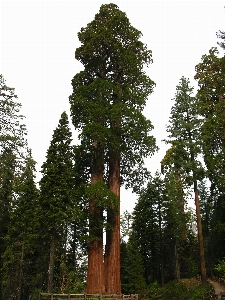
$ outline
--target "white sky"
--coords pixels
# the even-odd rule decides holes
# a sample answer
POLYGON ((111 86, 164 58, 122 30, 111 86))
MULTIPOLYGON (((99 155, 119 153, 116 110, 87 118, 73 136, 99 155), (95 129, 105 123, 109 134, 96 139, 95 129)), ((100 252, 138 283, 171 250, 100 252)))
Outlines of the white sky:
MULTIPOLYGON (((143 40, 153 52, 153 63, 147 71, 149 75, 156 83, 156 87, 147 104, 144 115, 152 121, 155 128, 152 133, 156 138, 160 151, 145 163, 153 175, 160 166, 160 162, 164 155, 167 148, 161 140, 166 138, 165 126, 168 122, 172 102, 179 79, 183 76, 190 78, 191 84, 197 86, 193 79, 195 72, 195 65, 199 63, 202 55, 207 53, 210 48, 217 45, 216 31, 225 29, 224 23, 225 17, 225 1, 133 1, 90 1, 10 1, 0 0, 1 36, 0 71, 6 80, 6 84, 10 87, 14 87, 19 101, 22 105, 22 114, 26 116, 25 122, 28 130, 28 141, 34 158, 37 162, 37 179, 39 180, 41 176, 39 172, 51 140, 53 131, 57 127, 61 112, 66 111, 70 116, 70 108, 68 98, 72 91, 71 80, 75 74, 81 70, 82 66, 74 57, 75 50, 80 44, 76 33, 93 20, 101 5, 112 2, 118 5, 120 9, 126 13, 132 25, 143 33, 143 40)), ((128 191, 121 190, 121 211, 127 210, 132 211, 136 198, 128 191)))

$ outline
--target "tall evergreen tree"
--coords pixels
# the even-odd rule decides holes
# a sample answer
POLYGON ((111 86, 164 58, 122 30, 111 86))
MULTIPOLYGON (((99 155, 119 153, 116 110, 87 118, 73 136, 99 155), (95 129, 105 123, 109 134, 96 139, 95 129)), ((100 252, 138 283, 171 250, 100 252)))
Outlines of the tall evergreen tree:
POLYGON ((131 237, 128 243, 123 242, 121 245, 121 259, 122 257, 121 264, 121 276, 122 290, 123 294, 139 294, 137 295, 142 296, 145 294, 147 285, 146 284, 144 276, 144 269, 143 258, 140 252, 139 246, 137 242, 134 240, 132 240, 132 234, 131 237))
POLYGON ((138 201, 134 209, 133 215, 132 236, 139 246, 145 269, 145 279, 147 284, 156 281, 163 283, 164 281, 164 253, 164 244, 163 231, 166 209, 166 205, 165 188, 164 183, 159 173, 156 173, 155 177, 150 179, 146 188, 141 191, 138 201))
POLYGON ((37 231, 34 229, 38 226, 35 224, 36 218, 35 213, 38 202, 38 192, 35 181, 35 163, 29 153, 25 161, 25 165, 20 176, 16 178, 15 188, 17 195, 16 199, 14 199, 12 211, 10 215, 10 222, 6 239, 7 245, 4 255, 3 276, 4 276, 3 293, 6 297, 14 299, 28 299, 34 290, 33 282, 35 281, 36 271, 35 265, 37 250, 37 231))
POLYGON ((72 121, 75 127, 81 131, 80 137, 86 144, 92 156, 91 173, 92 196, 89 203, 90 215, 90 236, 88 262, 87 293, 120 293, 120 220, 119 209, 120 185, 128 179, 134 186, 138 187, 145 173, 142 166, 144 157, 154 152, 156 148, 154 138, 148 134, 153 127, 150 121, 145 118, 142 113, 148 96, 152 91, 154 83, 146 74, 143 69, 144 65, 148 65, 152 62, 151 53, 144 44, 140 41, 141 33, 131 25, 125 13, 121 12, 115 4, 101 5, 100 10, 95 19, 79 32, 78 36, 82 45, 76 49, 75 56, 84 66, 84 70, 74 76, 72 81, 73 93, 70 97, 72 121), (107 226, 105 255, 103 264, 103 258, 102 217, 104 209, 107 209, 107 226))
POLYGON ((198 230, 198 235, 200 259, 201 275, 202 281, 206 281, 206 275, 204 253, 202 230, 200 210, 198 191, 197 181, 201 178, 203 171, 198 157, 201 152, 201 146, 199 142, 200 136, 201 121, 198 114, 198 109, 196 99, 193 95, 193 90, 188 79, 182 77, 179 84, 176 88, 177 91, 174 98, 175 102, 171 110, 171 114, 167 130, 169 134, 167 142, 172 144, 172 145, 181 150, 180 156, 182 160, 182 164, 187 176, 186 177, 187 181, 189 176, 189 182, 193 184, 194 188, 196 211, 198 230))
MULTIPOLYGON (((3 265, 3 255, 6 248, 5 238, 7 234, 10 220, 10 216, 12 209, 13 198, 15 197, 14 180, 16 176, 20 173, 24 160, 24 153, 26 153, 27 142, 26 141, 26 129, 23 123, 23 116, 20 114, 21 104, 16 101, 17 97, 13 88, 8 88, 2 75, 0 75, 0 271, 3 265)), ((2 291, 2 272, 0 272, 0 298, 2 291)))
POLYGON ((204 119, 202 127, 202 138, 204 142, 203 144, 204 158, 208 171, 210 180, 218 191, 224 193, 225 163, 224 165, 225 145, 225 96, 224 98, 225 90, 225 57, 219 57, 217 48, 211 48, 208 55, 203 55, 201 62, 196 67, 196 73, 195 78, 198 82, 199 88, 197 95, 197 99, 200 113, 204 119))
POLYGON ((15 89, 7 86, 6 85, 4 77, 0 74, 0 155, 6 150, 10 149, 17 158, 18 159, 23 157, 23 149, 28 144, 25 137, 27 133, 26 128, 23 122, 24 116, 20 115, 21 104, 15 100, 19 97, 15 94, 15 89))
MULTIPOLYGON (((224 214, 220 213, 224 210, 225 204, 225 190, 224 186, 225 174, 225 163, 224 159, 225 153, 225 56, 220 57, 217 48, 211 48, 208 55, 203 55, 200 63, 196 67, 196 72, 195 79, 197 79, 199 88, 197 94, 197 99, 200 113, 203 118, 203 124, 201 129, 202 133, 204 160, 207 168, 208 174, 211 184, 210 196, 213 201, 213 213, 212 217, 213 227, 213 235, 212 233, 213 243, 218 246, 211 250, 211 253, 215 254, 215 260, 213 264, 218 263, 218 259, 222 259, 225 254, 225 246, 223 237, 225 233, 224 229, 225 219, 224 214)), ((217 35, 223 40, 220 44, 224 50, 224 32, 221 32, 217 35)))
POLYGON ((74 185, 73 170, 73 164, 72 159, 73 155, 71 146, 72 136, 69 126, 68 118, 66 112, 63 112, 59 121, 58 127, 54 131, 49 149, 47 151, 46 160, 42 166, 42 172, 43 176, 40 181, 40 205, 42 209, 42 220, 45 232, 42 234, 49 239, 49 245, 48 249, 49 253, 48 289, 49 292, 53 291, 54 282, 54 271, 56 250, 59 245, 65 243, 68 222, 71 221, 76 210, 76 207, 73 202, 73 189, 74 185))

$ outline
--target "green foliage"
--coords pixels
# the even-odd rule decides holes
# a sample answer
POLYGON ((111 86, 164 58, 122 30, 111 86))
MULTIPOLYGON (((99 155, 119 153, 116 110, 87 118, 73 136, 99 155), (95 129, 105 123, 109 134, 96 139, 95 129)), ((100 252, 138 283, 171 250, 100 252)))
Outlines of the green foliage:
POLYGON ((5 150, 10 149, 18 158, 23 156, 22 148, 26 146, 26 141, 25 136, 27 133, 25 125, 23 123, 24 116, 19 114, 21 108, 21 104, 16 101, 17 97, 15 94, 14 88, 10 88, 6 86, 5 81, 2 75, 0 75, 0 154, 2 154, 5 150))
MULTIPOLYGON (((196 73, 195 78, 198 82, 199 87, 197 95, 197 100, 200 113, 203 119, 203 123, 201 129, 201 136, 203 147, 204 159, 207 170, 207 174, 211 184, 210 190, 205 198, 207 202, 208 219, 207 224, 208 227, 206 235, 208 242, 207 252, 209 257, 209 265, 213 267, 214 264, 218 263, 218 260, 223 258, 225 253, 224 251, 225 247, 223 236, 224 236, 225 221, 224 216, 221 212, 225 208, 224 193, 225 166, 224 162, 225 146, 225 124, 224 120, 225 108, 225 101, 224 97, 225 89, 225 57, 220 57, 216 47, 210 49, 208 54, 203 55, 200 63, 195 67, 196 73)), ((219 44, 223 49, 224 32, 220 31, 217 36, 223 40, 219 44)))
POLYGON ((218 273, 220 277, 225 278, 225 259, 221 260, 215 267, 215 269, 218 273))
POLYGON ((225 49, 225 41, 224 43, 225 39, 225 32, 220 30, 221 31, 219 31, 216 33, 218 38, 222 40, 223 41, 218 42, 218 44, 224 51, 225 49))
POLYGON ((73 177, 72 170, 73 166, 72 159, 72 148, 70 144, 72 140, 72 134, 68 126, 69 126, 68 118, 65 111, 61 116, 58 126, 54 132, 50 146, 47 152, 46 161, 42 166, 42 170, 43 176, 40 181, 40 202, 42 209, 43 220, 45 220, 48 230, 52 229, 67 223, 68 219, 73 214, 73 210, 77 208, 73 206, 73 177))
POLYGON ((162 260, 163 258, 162 253, 163 249, 162 244, 162 221, 164 217, 165 211, 165 198, 163 194, 163 183, 158 173, 156 177, 151 179, 148 184, 147 188, 142 190, 140 194, 139 199, 134 209, 133 216, 132 235, 139 245, 141 254, 143 258, 145 269, 145 277, 146 283, 156 280, 161 281, 161 274, 162 260))
POLYGON ((124 241, 121 245, 122 255, 121 271, 122 293, 125 294, 138 294, 141 298, 146 292, 146 284, 144 276, 144 267, 142 257, 138 246, 136 242, 131 239, 127 244, 124 241))
POLYGON ((16 189, 16 181, 20 176, 24 165, 24 161, 27 151, 27 142, 25 137, 27 133, 26 128, 23 122, 24 117, 20 114, 21 104, 16 101, 17 97, 15 94, 14 89, 6 86, 5 81, 2 75, 0 75, 0 298, 6 295, 3 294, 4 278, 5 274, 3 273, 4 263, 4 254, 7 249, 7 237, 11 220, 11 215, 13 211, 13 202, 18 196, 16 189))
POLYGON ((97 207, 99 207, 104 209, 108 208, 112 208, 115 210, 117 209, 119 204, 119 200, 114 193, 110 191, 105 183, 101 181, 96 182, 96 183, 89 185, 86 191, 86 195, 88 199, 95 199, 96 208, 97 207))
POLYGON ((115 153, 120 153, 121 163, 122 182, 127 181, 132 182, 133 187, 140 186, 140 182, 146 172, 142 167, 144 162, 143 158, 156 151, 155 140, 149 133, 153 127, 150 121, 145 118, 141 113, 144 108, 148 95, 152 92, 154 84, 152 80, 147 76, 143 69, 144 65, 149 65, 152 61, 151 52, 147 48, 140 40, 141 32, 132 27, 125 13, 121 12, 116 5, 113 4, 101 5, 100 10, 93 21, 88 24, 86 28, 82 28, 78 35, 81 45, 75 52, 76 59, 80 61, 84 66, 84 70, 74 76, 72 82, 73 92, 70 98, 72 120, 75 127, 81 131, 80 138, 84 141, 91 151, 94 140, 104 149, 104 160, 106 167, 109 160, 109 153, 108 149, 114 149, 115 153), (138 178, 138 183, 134 183, 138 178))
POLYGON ((21 295, 28 295, 33 290, 34 286, 36 269, 38 242, 38 232, 39 226, 37 226, 36 211, 38 200, 38 191, 36 187, 34 174, 35 170, 35 163, 32 158, 30 152, 25 161, 25 165, 21 174, 17 179, 16 177, 15 190, 17 196, 14 200, 12 210, 10 214, 10 222, 8 226, 8 231, 5 239, 6 247, 3 257, 4 261, 2 270, 3 278, 3 294, 7 297, 21 297, 21 295))
POLYGON ((197 236, 193 229, 192 215, 184 212, 186 194, 182 191, 182 187, 174 174, 168 173, 164 178, 157 172, 155 177, 151 178, 147 186, 140 194, 138 201, 134 209, 132 220, 133 220, 130 236, 135 238, 139 246, 140 251, 144 263, 145 273, 145 279, 148 284, 156 281, 162 284, 175 278, 197 276, 199 263, 198 258, 197 236))
POLYGON ((133 219, 133 217, 131 213, 130 214, 127 210, 121 215, 120 222, 121 236, 121 240, 123 241, 130 236, 131 231, 131 227, 133 219))
POLYGON ((158 300, 156 299, 163 300, 171 299, 178 300, 193 300, 210 299, 210 286, 207 284, 203 284, 195 280, 185 280, 187 281, 182 281, 178 282, 174 281, 170 281, 169 283, 162 287, 161 288, 157 282, 156 282, 149 285, 148 294, 148 299, 151 300, 158 300))
MULTIPOLYGON (((131 186, 136 192, 143 183, 143 179, 149 175, 144 166, 144 158, 151 155, 157 149, 154 136, 149 135, 153 127, 150 121, 146 119, 142 112, 146 104, 148 97, 153 91, 154 83, 147 75, 144 68, 152 62, 151 52, 141 40, 141 33, 131 25, 125 13, 120 11, 116 4, 107 4, 101 6, 93 21, 79 31, 78 36, 81 46, 75 50, 75 58, 83 64, 84 69, 72 78, 73 94, 69 97, 73 125, 79 130, 82 143, 91 156, 90 167, 91 183, 85 194, 89 200, 90 208, 89 220, 91 241, 101 239, 104 220, 103 211, 107 210, 107 229, 114 229, 119 212, 119 186, 125 183, 127 188, 131 186), (107 189, 113 191, 118 197, 113 196, 107 189)), ((117 245, 116 250, 111 252, 114 242, 119 236, 115 237, 107 231, 107 240, 105 260, 111 261, 111 256, 119 250, 117 245)), ((117 260, 115 270, 119 275, 119 264, 117 260)), ((106 285, 105 290, 111 290, 106 285)), ((119 283, 116 290, 120 290, 119 283)), ((120 233, 116 229, 115 234, 120 233)), ((107 284, 112 280, 106 280, 107 284)), ((104 288, 102 283, 100 289, 104 288)), ((116 282, 120 282, 117 277, 116 282)))
POLYGON ((199 110, 204 119, 202 127, 202 134, 204 158, 208 171, 208 175, 211 182, 222 192, 224 188, 225 165, 224 167, 225 139, 224 131, 225 129, 224 117, 225 109, 225 101, 224 97, 225 89, 225 57, 218 57, 218 52, 217 48, 211 48, 208 55, 203 55, 201 62, 196 67, 196 73, 195 78, 198 82, 199 88, 197 95, 199 110))
MULTIPOLYGON (((177 91, 173 100, 176 101, 175 102, 171 109, 171 113, 169 123, 167 126, 168 138, 166 142, 172 145, 170 159, 176 169, 181 175, 183 174, 187 183, 192 185, 193 180, 200 179, 204 176, 204 171, 198 158, 199 154, 201 153, 200 130, 202 121, 198 113, 198 107, 196 99, 193 95, 193 87, 190 87, 190 82, 187 78, 182 77, 179 83, 176 88, 177 91), (191 174, 192 171, 195 174, 191 174), (195 179, 192 179, 194 175, 195 179)), ((166 163, 162 160, 163 164, 166 163)))
MULTIPOLYGON (((47 151, 46 161, 42 164, 42 170, 43 176, 40 181, 40 198, 39 203, 40 215, 39 219, 43 226, 40 230, 45 247, 42 255, 48 259, 45 262, 45 268, 51 267, 52 273, 54 268, 53 282, 50 285, 50 277, 48 280, 50 286, 57 290, 56 286, 66 285, 68 275, 69 277, 71 264, 76 268, 74 261, 80 248, 76 249, 76 247, 80 247, 79 241, 83 238, 78 236, 78 234, 82 235, 85 231, 87 226, 83 219, 83 209, 85 202, 81 196, 83 192, 82 185, 83 181, 82 177, 83 173, 78 174, 82 165, 76 166, 76 161, 74 164, 74 158, 80 155, 79 147, 75 148, 71 147, 72 135, 69 126, 67 114, 63 112, 59 121, 58 127, 54 131, 50 145, 47 151), (73 251, 73 261, 69 260, 70 263, 66 263, 67 259, 67 244, 69 248, 68 258, 73 251), (49 253, 51 253, 53 260, 49 261, 49 253), (83 226, 82 230, 79 229, 83 226)), ((45 283, 47 280, 45 276, 45 283)))

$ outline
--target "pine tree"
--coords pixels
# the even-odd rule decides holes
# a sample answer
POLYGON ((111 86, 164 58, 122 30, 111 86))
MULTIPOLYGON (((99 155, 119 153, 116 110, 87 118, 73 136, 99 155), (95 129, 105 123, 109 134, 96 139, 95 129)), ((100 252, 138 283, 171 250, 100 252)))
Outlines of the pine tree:
POLYGON ((86 144, 92 156, 91 169, 91 197, 89 205, 90 217, 90 227, 89 232, 90 236, 88 262, 87 293, 120 293, 120 220, 119 209, 120 185, 127 180, 135 187, 140 186, 140 179, 144 177, 143 158, 156 150, 154 138, 148 134, 153 127, 150 121, 143 116, 142 111, 145 105, 148 95, 152 92, 154 83, 146 74, 142 68, 152 62, 151 53, 140 40, 141 32, 132 27, 125 13, 121 12, 117 6, 113 4, 101 5, 100 10, 95 19, 78 33, 78 37, 82 45, 76 49, 75 56, 84 66, 84 70, 74 76, 72 81, 73 93, 70 97, 72 120, 75 127, 81 131, 80 137, 86 144), (102 241, 103 209, 107 210, 107 226, 105 255, 103 267, 103 245, 102 241))
MULTIPOLYGON (((201 145, 199 144, 200 136, 201 120, 198 114, 198 108, 196 99, 193 95, 193 87, 190 87, 190 83, 188 79, 182 77, 179 84, 176 88, 177 91, 174 98, 175 102, 171 109, 171 114, 167 130, 169 134, 167 142, 172 144, 176 149, 181 151, 180 156, 183 168, 186 173, 186 180, 189 179, 189 183, 193 184, 194 188, 197 221, 200 259, 201 275, 202 281, 206 281, 206 275, 204 253, 202 230, 197 181, 203 176, 203 169, 198 158, 198 157, 201 152, 201 145)), ((179 158, 179 155, 175 156, 179 158)))
POLYGON ((47 151, 46 160, 42 166, 42 172, 43 176, 40 181, 40 202, 44 231, 43 235, 48 238, 49 246, 48 250, 49 252, 48 290, 49 292, 53 291, 55 258, 56 250, 58 246, 65 243, 68 222, 72 219, 76 211, 76 207, 73 202, 73 189, 74 185, 73 172, 73 164, 72 159, 73 155, 71 146, 72 136, 69 126, 68 118, 66 112, 63 112, 59 121, 58 127, 54 131, 50 145, 47 151))

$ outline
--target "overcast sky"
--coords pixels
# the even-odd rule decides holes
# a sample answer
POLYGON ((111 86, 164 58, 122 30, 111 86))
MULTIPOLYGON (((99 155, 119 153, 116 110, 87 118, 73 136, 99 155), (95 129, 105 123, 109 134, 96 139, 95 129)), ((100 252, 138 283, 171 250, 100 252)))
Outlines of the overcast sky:
MULTIPOLYGON (((154 93, 150 96, 144 113, 152 122, 154 126, 152 133, 156 138, 160 151, 145 163, 153 175, 160 166, 160 162, 164 155, 167 148, 161 140, 167 137, 165 127, 168 121, 176 86, 182 76, 189 78, 193 86, 197 87, 193 77, 195 73, 195 65, 199 63, 202 55, 208 53, 210 48, 217 45, 216 31, 225 29, 225 1, 123 1, 75 1, 0 1, 1 15, 1 59, 0 71, 6 80, 6 84, 10 87, 14 87, 19 101, 22 105, 22 114, 26 116, 25 122, 28 130, 28 141, 34 158, 37 162, 37 179, 40 179, 40 168, 43 162, 52 137, 53 131, 57 126, 61 113, 65 110, 70 116, 70 108, 68 98, 72 92, 71 81, 74 75, 83 68, 81 64, 75 60, 74 54, 76 48, 80 45, 77 35, 81 28, 93 20, 101 5, 112 2, 118 5, 120 9, 126 13, 132 25, 143 33, 142 41, 153 51, 153 63, 147 71, 149 76, 156 82, 154 93)), ((121 209, 132 210, 135 200, 129 193, 122 191, 121 200, 121 209), (129 197, 130 205, 126 201, 129 197)))

